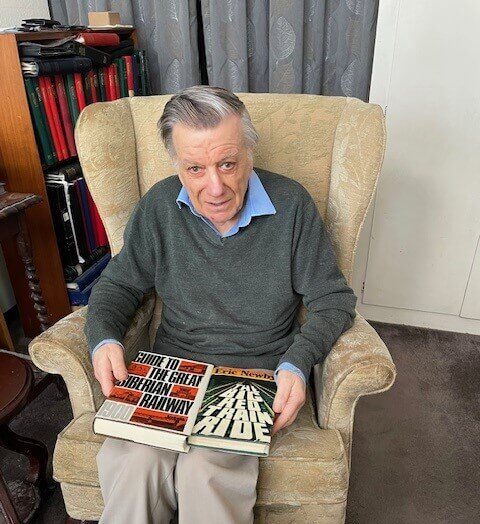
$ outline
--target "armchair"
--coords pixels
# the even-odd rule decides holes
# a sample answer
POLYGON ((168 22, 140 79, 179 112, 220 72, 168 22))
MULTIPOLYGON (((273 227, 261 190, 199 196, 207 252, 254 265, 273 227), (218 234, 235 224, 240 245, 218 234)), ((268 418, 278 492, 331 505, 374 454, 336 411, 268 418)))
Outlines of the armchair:
MULTIPOLYGON (((354 410, 360 396, 385 391, 394 383, 396 371, 388 350, 373 328, 358 313, 353 326, 341 335, 323 364, 314 367, 312 383, 307 386, 307 400, 295 422, 272 437, 271 456, 261 459, 255 519, 256 524, 313 523, 344 523, 349 478, 354 410)), ((262 94, 240 93, 261 138, 254 165, 294 177, 306 187, 314 198, 331 236, 340 267, 351 284, 354 257, 360 230, 373 197, 385 149, 384 115, 380 107, 352 98, 299 94, 262 94)), ((123 230, 135 203, 158 180, 171 174, 170 161, 159 140, 155 126, 170 95, 128 98, 93 104, 83 110, 75 129, 75 137, 84 176, 104 222, 113 256, 121 249, 123 230)), ((103 507, 95 458, 104 438, 92 433, 92 417, 104 398, 94 376, 83 330, 87 309, 86 305, 62 319, 30 342, 29 351, 35 364, 46 371, 63 375, 69 392, 74 418, 58 436, 53 459, 54 478, 60 482, 70 522, 99 519, 103 507)), ((151 292, 145 296, 124 339, 128 361, 141 348, 152 344, 160 319, 162 300, 151 292)), ((302 304, 297 312, 303 324, 306 311, 302 304)))

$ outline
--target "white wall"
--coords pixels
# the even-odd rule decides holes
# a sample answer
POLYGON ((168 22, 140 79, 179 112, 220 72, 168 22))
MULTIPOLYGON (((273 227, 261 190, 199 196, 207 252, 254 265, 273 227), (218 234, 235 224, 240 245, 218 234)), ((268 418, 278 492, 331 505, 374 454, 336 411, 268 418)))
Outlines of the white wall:
POLYGON ((356 261, 354 287, 360 299, 359 310, 367 319, 480 334, 480 251, 478 247, 480 232, 480 208, 477 201, 480 190, 480 139, 479 128, 480 106, 478 58, 478 21, 480 17, 480 4, 474 0, 463 0, 454 5, 447 0, 386 0, 380 3, 370 99, 385 108, 387 128, 387 150, 374 204, 368 215, 356 261))
POLYGON ((47 0, 1 0, 0 5, 0 28, 16 26, 21 26, 22 19, 33 18, 50 18, 50 15, 47 0))

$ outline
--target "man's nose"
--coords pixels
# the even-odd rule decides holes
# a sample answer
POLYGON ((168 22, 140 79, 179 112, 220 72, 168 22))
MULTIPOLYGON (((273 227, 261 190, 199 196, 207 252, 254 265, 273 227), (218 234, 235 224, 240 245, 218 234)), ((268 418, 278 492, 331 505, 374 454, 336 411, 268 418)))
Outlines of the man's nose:
POLYGON ((208 171, 207 176, 208 176, 207 181, 207 191, 210 196, 214 197, 221 196, 224 191, 224 184, 222 179, 215 168, 208 171))

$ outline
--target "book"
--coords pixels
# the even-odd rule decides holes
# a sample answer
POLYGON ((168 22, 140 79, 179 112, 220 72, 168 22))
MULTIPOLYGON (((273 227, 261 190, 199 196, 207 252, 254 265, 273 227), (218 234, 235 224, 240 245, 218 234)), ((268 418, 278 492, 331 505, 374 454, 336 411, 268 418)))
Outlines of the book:
POLYGON ((102 258, 95 262, 87 269, 80 275, 71 282, 66 282, 67 289, 78 291, 82 291, 90 284, 99 277, 102 272, 112 257, 109 251, 102 258))
POLYGON ((144 351, 140 351, 127 368, 128 378, 117 382, 94 417, 93 428, 94 433, 128 440, 180 452, 188 452, 191 446, 206 447, 226 452, 260 456, 268 456, 274 416, 272 406, 276 391, 273 371, 216 366, 202 362, 144 351))
POLYGON ((24 76, 35 76, 72 73, 85 72, 91 69, 93 65, 92 60, 87 57, 74 57, 45 59, 25 58, 21 61, 22 72, 24 76))

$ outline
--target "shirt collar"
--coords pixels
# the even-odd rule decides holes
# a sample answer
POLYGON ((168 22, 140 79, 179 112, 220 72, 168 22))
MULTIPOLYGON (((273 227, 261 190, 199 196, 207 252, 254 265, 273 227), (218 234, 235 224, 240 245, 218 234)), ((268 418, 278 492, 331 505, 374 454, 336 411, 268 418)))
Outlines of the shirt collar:
MULTIPOLYGON (((243 227, 249 224, 253 216, 257 216, 275 214, 276 210, 263 185, 255 170, 252 170, 250 177, 246 196, 247 198, 240 217, 237 223, 238 227, 243 227)), ((186 204, 195 215, 199 216, 194 207, 183 184, 176 201, 180 209, 182 203, 186 204)))

